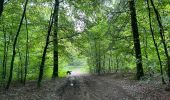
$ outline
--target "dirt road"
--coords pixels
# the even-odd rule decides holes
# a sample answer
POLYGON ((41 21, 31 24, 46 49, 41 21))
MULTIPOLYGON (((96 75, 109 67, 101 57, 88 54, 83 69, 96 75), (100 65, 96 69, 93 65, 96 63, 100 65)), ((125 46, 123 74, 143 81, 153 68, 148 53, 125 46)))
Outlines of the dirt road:
POLYGON ((90 76, 82 76, 80 77, 72 76, 75 77, 74 84, 75 85, 71 86, 69 81, 59 94, 59 100, 170 100, 170 97, 167 96, 163 94, 163 95, 156 92, 153 92, 153 90, 148 88, 141 85, 141 87, 137 85, 135 87, 135 84, 127 83, 126 81, 124 82, 121 80, 116 80, 112 79, 109 77, 90 76), (136 90, 137 86, 139 88, 136 90))
POLYGON ((134 98, 124 91, 121 87, 114 85, 113 87, 112 84, 110 84, 101 80, 95 78, 85 77, 76 77, 74 81, 74 85, 72 86, 71 86, 69 81, 66 86, 65 86, 60 94, 60 99, 63 100, 120 100, 134 100, 134 98))
POLYGON ((53 81, 44 81, 43 84, 42 88, 38 89, 36 87, 35 83, 29 83, 24 87, 14 86, 8 91, 4 92, 0 91, 0 100, 170 100, 170 93, 166 92, 164 89, 163 85, 154 83, 143 83, 139 81, 135 81, 124 78, 116 78, 115 75, 110 75, 106 76, 72 76, 71 82, 68 78, 57 79, 59 80, 53 81), (70 84, 73 83, 73 85, 70 84))

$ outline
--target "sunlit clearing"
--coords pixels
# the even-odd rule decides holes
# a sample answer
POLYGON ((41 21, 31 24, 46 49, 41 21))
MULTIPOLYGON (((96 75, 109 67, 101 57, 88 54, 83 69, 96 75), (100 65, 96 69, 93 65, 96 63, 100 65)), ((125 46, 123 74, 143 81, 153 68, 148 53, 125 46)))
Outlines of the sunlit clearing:
POLYGON ((86 70, 83 70, 83 68, 78 68, 73 70, 72 69, 71 76, 81 76, 88 75, 90 73, 86 70))

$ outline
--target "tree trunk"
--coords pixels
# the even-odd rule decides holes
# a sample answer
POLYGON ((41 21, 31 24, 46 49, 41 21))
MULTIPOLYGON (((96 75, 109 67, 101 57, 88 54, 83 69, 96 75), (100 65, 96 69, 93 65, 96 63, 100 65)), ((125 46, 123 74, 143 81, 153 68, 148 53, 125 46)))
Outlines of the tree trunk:
POLYGON ((39 74, 38 83, 37 84, 39 88, 41 85, 41 83, 43 75, 44 68, 46 57, 46 53, 48 48, 49 42, 49 40, 50 36, 53 23, 53 13, 51 13, 51 15, 48 28, 46 39, 46 43, 44 48, 43 53, 41 60, 41 62, 39 70, 39 74))
POLYGON ((3 84, 5 88, 6 75, 6 68, 8 60, 8 52, 10 41, 10 35, 8 38, 8 42, 7 40, 6 33, 4 33, 4 37, 5 39, 4 43, 5 47, 4 45, 4 51, 3 64, 3 70, 2 75, 3 73, 2 77, 4 84, 3 84))
POLYGON ((119 68, 119 62, 117 54, 116 56, 116 72, 115 70, 116 74, 119 68))
POLYGON ((18 49, 19 58, 20 62, 19 63, 21 64, 17 65, 20 67, 20 82, 23 83, 23 64, 21 63, 23 63, 22 59, 22 55, 19 48, 18 49))
POLYGON ((95 53, 95 59, 94 57, 95 61, 95 65, 96 69, 95 67, 95 73, 99 74, 98 73, 99 68, 98 65, 98 56, 97 45, 96 41, 94 41, 95 53))
POLYGON ((4 81, 6 78, 6 64, 7 62, 6 63, 7 57, 6 58, 7 53, 7 41, 6 37, 7 39, 6 34, 4 27, 3 25, 4 40, 4 54, 3 61, 3 65, 2 78, 4 81))
MULTIPOLYGON (((98 75, 101 75, 101 53, 100 48, 100 44, 99 42, 98 55, 98 75)), ((104 72, 105 74, 105 70, 103 68, 104 72)))
MULTIPOLYGON (((105 57, 105 54, 103 55, 103 60, 102 61, 103 61, 103 66, 102 66, 104 70, 106 66, 105 66, 105 59, 106 57, 105 57)), ((104 53, 104 52, 103 52, 104 53)))
POLYGON ((29 46, 28 39, 29 41, 28 32, 27 22, 28 24, 27 19, 26 14, 25 14, 26 28, 27 35, 26 42, 26 48, 25 61, 25 69, 24 80, 24 84, 25 86, 27 76, 27 72, 28 64, 28 57, 29 51, 28 44, 29 46))
POLYGON ((111 55, 111 51, 110 49, 109 56, 109 73, 111 73, 111 57, 112 59, 111 55))
POLYGON ((138 30, 137 20, 136 16, 136 12, 134 0, 129 0, 129 4, 131 17, 131 23, 133 35, 134 43, 135 50, 136 56, 136 63, 137 71, 136 76, 139 81, 140 79, 143 75, 144 75, 142 63, 142 58, 141 51, 140 42, 138 30))
POLYGON ((149 21, 150 29, 152 36, 152 37, 155 47, 157 54, 160 66, 161 74, 162 79, 162 83, 165 84, 164 78, 163 75, 162 63, 159 52, 157 44, 155 40, 154 33, 152 28, 151 19, 151 15, 149 3, 149 0, 147 0, 147 3, 149 15, 149 21))
POLYGON ((23 21, 26 11, 26 7, 27 7, 28 0, 26 0, 25 3, 24 9, 21 20, 19 26, 18 30, 16 34, 16 36, 14 40, 13 47, 13 51, 11 63, 10 68, 10 72, 9 79, 7 84, 6 89, 9 89, 10 84, 12 79, 13 69, 14 62, 16 53, 16 49, 15 51, 16 47, 17 41, 20 31, 23 21))
MULTIPOLYGON (((161 21, 161 17, 159 13, 154 4, 153 0, 149 0, 151 1, 151 4, 153 8, 156 15, 157 20, 159 27, 159 31, 161 38, 161 40, 163 44, 165 53, 167 60, 168 61, 170 59, 167 48, 165 41, 164 32, 163 26, 161 21)), ((170 81, 170 65, 166 66, 168 67, 168 73, 169 83, 170 81)), ((168 64, 169 64, 169 63, 168 62, 168 64)))
POLYGON ((54 47, 53 56, 53 65, 54 63, 53 68, 53 72, 52 79, 56 79, 54 78, 58 77, 58 18, 59 4, 59 0, 55 0, 54 16, 54 27, 53 42, 53 49, 54 47))
POLYGON ((4 0, 1 0, 0 3, 0 17, 2 15, 3 9, 4 0))

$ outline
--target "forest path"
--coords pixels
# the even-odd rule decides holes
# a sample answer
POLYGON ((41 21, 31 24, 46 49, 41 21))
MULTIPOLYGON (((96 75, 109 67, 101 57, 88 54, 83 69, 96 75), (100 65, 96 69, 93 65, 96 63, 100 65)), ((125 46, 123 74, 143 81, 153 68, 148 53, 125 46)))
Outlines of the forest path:
POLYGON ((47 80, 42 83, 43 84, 41 88, 39 90, 36 86, 36 81, 31 82, 27 82, 26 86, 22 86, 18 84, 11 86, 10 90, 5 92, 1 90, 0 91, 0 100, 170 100, 170 93, 164 90, 165 86, 166 85, 162 85, 159 81, 152 81, 148 82, 144 81, 137 81, 128 79, 134 74, 129 75, 115 74, 109 74, 111 75, 106 75, 98 76, 94 75, 74 76, 74 75, 69 78, 61 78, 54 81, 47 80), (72 87, 69 80, 71 80, 74 84, 72 87))
POLYGON ((73 80, 74 85, 72 86, 69 80, 67 83, 60 93, 59 96, 59 100, 170 100, 170 95, 162 89, 158 88, 156 84, 146 84, 135 81, 130 81, 126 78, 122 79, 123 77, 117 79, 114 75, 110 76, 110 75, 108 76, 72 76, 74 77, 73 80))
POLYGON ((96 77, 92 76, 91 77, 87 76, 83 76, 79 77, 77 76, 73 76, 74 78, 73 83, 74 85, 72 86, 70 81, 69 80, 65 87, 64 85, 62 92, 60 91, 59 97, 60 95, 60 100, 136 100, 133 97, 126 92, 125 91, 123 88, 115 84, 110 84, 110 83, 100 79, 99 77, 95 76, 96 77))

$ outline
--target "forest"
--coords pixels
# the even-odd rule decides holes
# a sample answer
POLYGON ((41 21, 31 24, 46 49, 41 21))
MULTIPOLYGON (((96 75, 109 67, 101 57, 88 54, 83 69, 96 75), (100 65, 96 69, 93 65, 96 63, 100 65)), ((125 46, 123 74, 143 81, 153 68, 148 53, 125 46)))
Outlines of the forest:
POLYGON ((170 0, 0 0, 0 98, 3 100, 170 100, 170 45, 170 0))

